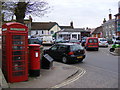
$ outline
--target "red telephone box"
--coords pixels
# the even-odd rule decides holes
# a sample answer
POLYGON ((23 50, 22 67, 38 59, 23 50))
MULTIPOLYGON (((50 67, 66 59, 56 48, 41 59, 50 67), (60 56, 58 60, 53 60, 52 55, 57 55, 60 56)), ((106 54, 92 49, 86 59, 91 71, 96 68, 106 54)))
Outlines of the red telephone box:
POLYGON ((28 30, 27 26, 24 25, 19 23, 13 22, 9 23, 7 23, 3 25, 2 26, 2 70, 4 74, 7 81, 12 83, 13 82, 17 82, 24 81, 28 80, 28 30))

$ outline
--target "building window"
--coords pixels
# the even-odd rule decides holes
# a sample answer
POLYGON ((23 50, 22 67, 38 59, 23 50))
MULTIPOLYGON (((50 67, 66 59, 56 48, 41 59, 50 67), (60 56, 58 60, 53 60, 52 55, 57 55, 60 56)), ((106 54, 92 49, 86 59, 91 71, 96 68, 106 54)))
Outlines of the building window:
POLYGON ((54 31, 51 31, 51 34, 54 34, 54 31))
POLYGON ((72 34, 72 38, 76 38, 77 40, 77 34, 72 34))
POLYGON ((38 34, 38 31, 36 31, 36 34, 38 34))
POLYGON ((43 30, 42 33, 43 34, 44 34, 43 30))

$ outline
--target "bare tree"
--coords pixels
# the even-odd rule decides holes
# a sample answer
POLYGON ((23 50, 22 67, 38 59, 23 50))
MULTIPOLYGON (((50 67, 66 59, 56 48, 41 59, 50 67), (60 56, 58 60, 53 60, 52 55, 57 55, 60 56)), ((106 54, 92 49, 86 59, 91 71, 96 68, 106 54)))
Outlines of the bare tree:
POLYGON ((16 17, 16 21, 21 23, 25 22, 24 21, 25 16, 30 15, 31 16, 35 16, 39 17, 42 16, 47 13, 49 8, 51 8, 47 5, 49 4, 43 0, 36 1, 24 0, 22 1, 24 2, 17 1, 19 2, 12 1, 14 2, 7 2, 3 3, 3 8, 2 13, 6 14, 5 15, 5 19, 11 19, 14 14, 16 17))
POLYGON ((2 2, 0 0, 0 28, 2 24, 2 11, 1 13, 2 7, 2 2))

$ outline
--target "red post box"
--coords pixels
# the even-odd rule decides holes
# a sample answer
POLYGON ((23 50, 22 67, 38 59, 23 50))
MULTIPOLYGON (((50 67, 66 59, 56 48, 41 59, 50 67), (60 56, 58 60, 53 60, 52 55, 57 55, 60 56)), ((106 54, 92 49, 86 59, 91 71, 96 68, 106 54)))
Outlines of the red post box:
POLYGON ((29 44, 29 75, 34 77, 35 76, 39 76, 40 74, 40 45, 38 44, 29 44))
POLYGON ((7 23, 3 25, 2 26, 2 70, 5 77, 7 81, 11 83, 13 82, 17 82, 24 81, 28 80, 28 30, 27 26, 24 25, 19 23, 13 22, 9 23, 7 23))

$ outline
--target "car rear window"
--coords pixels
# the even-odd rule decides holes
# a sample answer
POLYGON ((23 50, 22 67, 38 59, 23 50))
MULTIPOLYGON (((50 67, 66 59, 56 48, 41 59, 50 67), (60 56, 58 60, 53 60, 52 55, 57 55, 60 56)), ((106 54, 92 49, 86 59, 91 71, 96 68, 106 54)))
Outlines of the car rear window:
POLYGON ((37 39, 29 39, 29 44, 40 44, 40 41, 37 39))
POLYGON ((95 44, 96 43, 99 41, 96 39, 93 40, 95 44))
POLYGON ((89 39, 88 42, 91 43, 97 43, 99 41, 96 39, 89 39))
POLYGON ((80 49, 85 49, 80 45, 74 45, 70 46, 70 48, 71 51, 76 51, 80 49))
POLYGON ((100 39, 100 41, 108 41, 105 39, 100 39))

